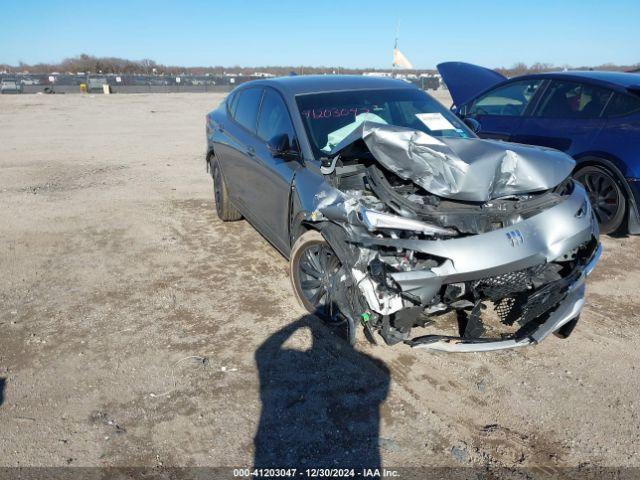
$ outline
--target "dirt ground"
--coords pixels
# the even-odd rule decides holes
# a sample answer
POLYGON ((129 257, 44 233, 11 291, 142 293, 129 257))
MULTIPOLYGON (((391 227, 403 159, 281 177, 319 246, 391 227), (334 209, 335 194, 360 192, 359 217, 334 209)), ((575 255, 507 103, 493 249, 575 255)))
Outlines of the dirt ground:
POLYGON ((476 354, 439 354, 398 346, 370 346, 363 338, 353 351, 297 308, 289 284, 286 261, 247 222, 223 223, 215 217, 211 180, 204 169, 204 115, 221 101, 221 94, 151 94, 99 96, 61 95, 0 96, 0 466, 282 466, 293 462, 313 466, 379 462, 385 466, 464 465, 573 467, 608 466, 640 466, 640 312, 640 238, 603 238, 604 255, 588 284, 587 306, 576 330, 567 341, 552 336, 539 346, 513 351, 476 354))

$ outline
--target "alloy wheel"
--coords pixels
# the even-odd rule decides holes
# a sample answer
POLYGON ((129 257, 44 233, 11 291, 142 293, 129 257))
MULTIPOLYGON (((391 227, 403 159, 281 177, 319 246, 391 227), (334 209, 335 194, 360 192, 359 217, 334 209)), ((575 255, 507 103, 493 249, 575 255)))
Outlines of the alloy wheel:
POLYGON ((339 310, 335 303, 335 293, 339 286, 339 273, 341 266, 339 260, 333 251, 324 243, 317 243, 308 246, 302 254, 298 263, 298 275, 301 293, 310 305, 324 320, 334 323, 341 323, 341 318, 339 310))
POLYGON ((626 202, 624 195, 620 187, 612 176, 606 171, 596 166, 588 166, 577 172, 575 178, 584 185, 590 201, 603 233, 611 233, 617 230, 623 221, 626 202))

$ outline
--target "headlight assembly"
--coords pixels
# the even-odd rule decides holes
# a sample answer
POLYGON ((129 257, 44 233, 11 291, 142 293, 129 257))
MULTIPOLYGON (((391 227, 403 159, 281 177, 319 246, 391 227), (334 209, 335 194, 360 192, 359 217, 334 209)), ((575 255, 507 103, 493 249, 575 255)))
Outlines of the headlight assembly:
POLYGON ((358 218, 369 231, 379 230, 383 229, 412 231, 421 233, 432 236, 438 235, 445 236, 457 236, 456 230, 441 227, 416 220, 383 213, 371 210, 361 207, 357 213, 358 218))

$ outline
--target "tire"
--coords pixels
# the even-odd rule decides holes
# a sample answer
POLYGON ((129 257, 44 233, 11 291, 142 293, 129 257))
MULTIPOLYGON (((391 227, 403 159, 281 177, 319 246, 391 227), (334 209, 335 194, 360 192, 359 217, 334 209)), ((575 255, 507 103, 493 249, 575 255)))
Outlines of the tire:
POLYGON ((227 187, 218 163, 215 156, 210 156, 210 169, 213 181, 214 198, 217 214, 220 219, 221 220, 226 222, 240 220, 242 216, 238 210, 234 207, 229 198, 227 187))
POLYGON ((355 329, 331 300, 331 292, 342 286, 338 278, 344 271, 338 258, 319 231, 309 230, 302 234, 294 244, 290 257, 290 277, 295 298, 303 309, 321 319, 335 333, 353 345, 355 341, 355 329))
POLYGON ((580 317, 578 316, 571 320, 554 332, 553 332, 556 337, 563 339, 568 339, 571 334, 575 328, 577 324, 580 317))
POLYGON ((584 185, 597 218, 600 226, 600 232, 604 234, 609 234, 617 232, 624 223, 627 206, 627 200, 623 189, 619 184, 616 176, 605 167, 597 165, 590 165, 578 169, 572 176, 577 180, 584 185))

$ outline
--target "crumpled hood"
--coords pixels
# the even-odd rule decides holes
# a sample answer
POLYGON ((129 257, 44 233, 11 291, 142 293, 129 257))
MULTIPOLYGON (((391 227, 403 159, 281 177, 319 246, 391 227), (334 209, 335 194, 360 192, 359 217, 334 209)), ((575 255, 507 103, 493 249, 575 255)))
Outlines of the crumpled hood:
POLYGON ((363 140, 373 157, 384 167, 405 180, 409 180, 435 195, 456 200, 482 202, 515 194, 521 194, 547 190, 556 186, 569 176, 576 162, 569 156, 559 151, 545 148, 474 138, 437 138, 420 131, 394 126, 368 122, 363 122, 330 151, 330 157, 343 152, 359 140, 363 140))

